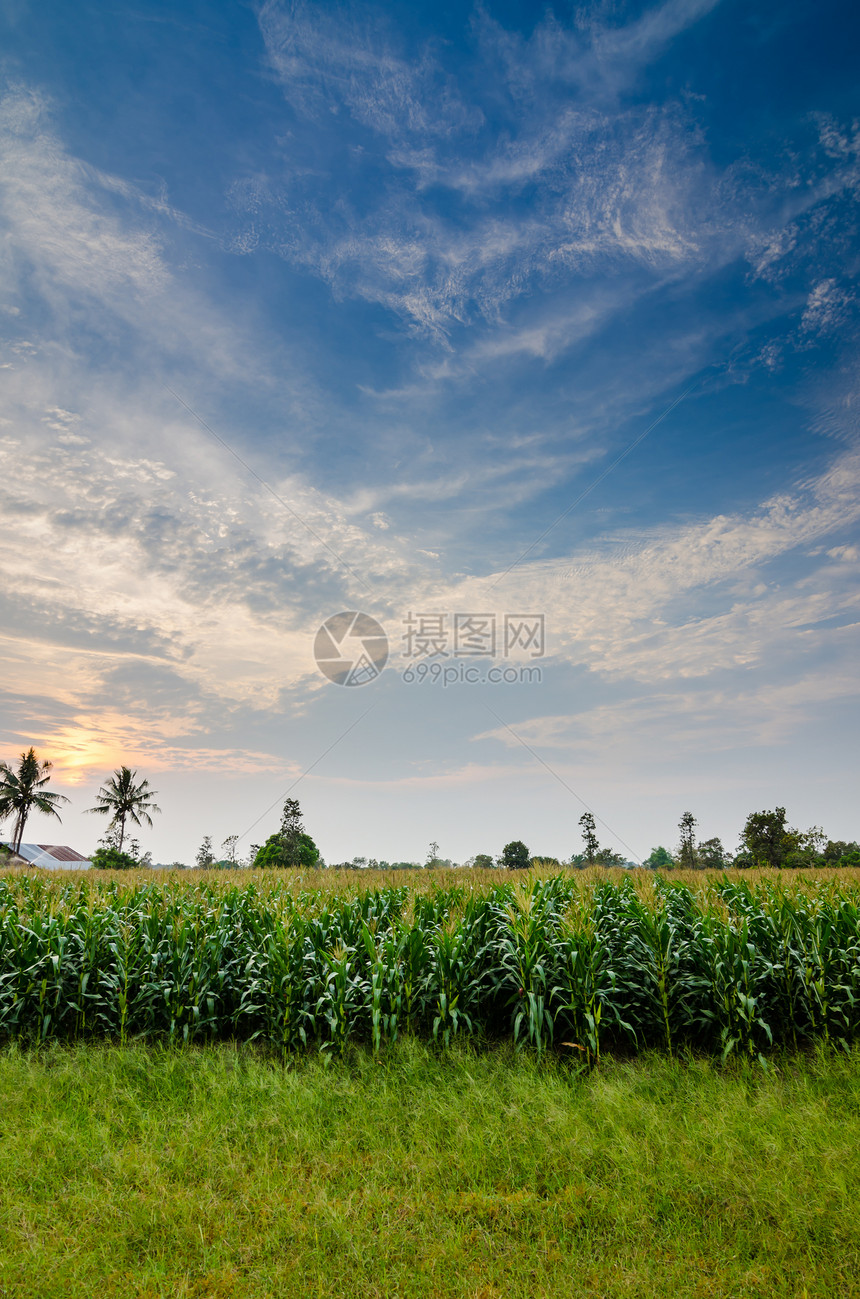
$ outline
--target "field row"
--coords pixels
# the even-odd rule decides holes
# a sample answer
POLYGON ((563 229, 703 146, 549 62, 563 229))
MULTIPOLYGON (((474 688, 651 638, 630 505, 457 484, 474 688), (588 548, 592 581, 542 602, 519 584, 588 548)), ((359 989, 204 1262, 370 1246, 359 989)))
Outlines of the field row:
POLYGON ((314 1047, 338 1056, 350 1040, 366 1041, 377 1051, 405 1034, 448 1044, 458 1034, 483 1040, 506 1039, 539 1052, 555 1047, 590 1065, 607 1049, 628 1053, 651 1047, 753 1055, 819 1038, 847 1047, 860 1030, 860 898, 857 888, 835 878, 794 882, 710 878, 696 891, 686 883, 651 876, 647 881, 598 874, 452 883, 425 890, 389 885, 342 894, 298 887, 282 875, 239 886, 204 879, 165 882, 63 881, 20 875, 0 879, 0 1037, 37 1041, 78 1038, 261 1039, 283 1053, 314 1047))

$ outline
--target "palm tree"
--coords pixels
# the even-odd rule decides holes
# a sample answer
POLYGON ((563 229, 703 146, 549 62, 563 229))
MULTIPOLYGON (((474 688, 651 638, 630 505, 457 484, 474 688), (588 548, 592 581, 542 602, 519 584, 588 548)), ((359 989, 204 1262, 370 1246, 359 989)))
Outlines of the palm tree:
POLYGON ((120 831, 118 849, 122 852, 126 818, 138 827, 144 822, 151 827, 153 823, 150 812, 161 812, 153 800, 156 791, 150 789, 148 780, 144 779, 138 784, 134 784, 138 773, 123 765, 103 785, 96 797, 97 805, 86 812, 107 814, 111 816, 109 827, 119 825, 120 831))
POLYGON ((65 796, 46 790, 52 763, 46 760, 40 762, 32 745, 27 752, 21 754, 17 772, 4 762, 0 764, 0 820, 14 813, 16 818, 10 846, 16 854, 20 847, 26 822, 32 810, 60 818, 57 808, 59 803, 70 800, 65 796))

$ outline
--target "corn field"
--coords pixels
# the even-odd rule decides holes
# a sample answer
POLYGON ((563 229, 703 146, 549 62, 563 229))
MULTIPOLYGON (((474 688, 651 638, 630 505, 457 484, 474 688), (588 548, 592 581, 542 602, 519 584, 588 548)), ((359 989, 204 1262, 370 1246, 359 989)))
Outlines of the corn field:
POLYGON ((560 1049, 590 1067, 607 1051, 631 1053, 647 1048, 756 1056, 820 1038, 847 1049, 860 1030, 860 886, 842 879, 736 879, 724 875, 693 884, 651 876, 637 881, 591 872, 577 875, 442 884, 307 888, 280 873, 237 886, 208 876, 167 882, 45 878, 19 873, 0 878, 0 1038, 37 1043, 55 1039, 261 1040, 283 1055, 312 1048, 339 1057, 350 1042, 366 1042, 375 1052, 409 1033, 447 1045, 458 1034, 488 1042, 505 1038, 537 1053, 560 1049))

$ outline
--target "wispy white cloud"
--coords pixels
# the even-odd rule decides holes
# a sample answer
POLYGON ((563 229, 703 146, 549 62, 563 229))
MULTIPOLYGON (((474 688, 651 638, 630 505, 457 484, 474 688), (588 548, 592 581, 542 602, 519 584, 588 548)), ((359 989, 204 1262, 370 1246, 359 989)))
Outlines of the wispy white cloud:
POLYGON ((719 0, 664 0, 630 21, 618 24, 616 6, 602 2, 574 10, 572 25, 563 24, 550 12, 526 35, 508 30, 484 10, 479 10, 474 22, 483 51, 503 68, 509 92, 529 102, 545 98, 547 92, 561 86, 568 90, 575 90, 593 100, 614 97, 630 85, 647 65, 662 54, 674 39, 718 7, 719 0))
MULTIPOLYGON (((439 49, 429 44, 408 51, 377 10, 319 9, 267 0, 258 16, 270 64, 288 100, 322 132, 335 129, 340 150, 351 141, 347 183, 340 154, 309 167, 298 142, 286 173, 239 179, 231 192, 238 219, 231 246, 239 253, 266 247, 323 279, 337 295, 376 303, 392 313, 411 335, 447 349, 455 364, 442 377, 461 379, 509 354, 550 359, 605 330, 613 317, 661 285, 676 282, 689 294, 700 281, 745 256, 756 277, 777 285, 810 256, 810 244, 837 238, 826 204, 856 184, 856 139, 830 118, 819 121, 817 153, 786 143, 783 157, 769 170, 742 157, 721 169, 714 164, 692 100, 645 101, 627 94, 640 75, 674 40, 718 9, 717 0, 665 0, 624 24, 608 6, 591 6, 566 25, 548 14, 526 35, 508 30, 480 9, 473 19, 476 60, 458 86, 439 49), (574 328, 561 328, 554 294, 574 287, 579 317, 574 328), (363 174, 368 185, 358 208, 354 199, 363 174), (529 323, 515 319, 521 305, 529 305, 529 323), (453 212, 445 194, 457 195, 453 212)), ((748 363, 778 367, 784 344, 768 343, 748 363)), ((802 303, 796 300, 769 303, 776 318, 802 303)))
POLYGON ((329 10, 299 2, 284 5, 274 0, 267 0, 259 9, 258 17, 270 62, 292 104, 310 115, 345 108, 356 121, 390 138, 443 136, 481 123, 481 113, 461 100, 454 80, 428 52, 410 60, 398 53, 381 13, 366 9, 359 20, 343 10, 329 10))
MULTIPOLYGON (((569 81, 573 64, 601 77, 608 66, 634 68, 713 4, 670 2, 623 31, 593 25, 589 34, 562 31, 554 19, 544 20, 527 43, 506 33, 484 16, 478 21, 485 86, 472 84, 472 102, 466 104, 432 48, 398 54, 372 9, 354 15, 268 1, 259 14, 269 59, 287 98, 319 123, 346 114, 377 137, 367 153, 367 167, 376 168, 384 159, 387 175, 370 209, 359 213, 328 169, 292 168, 289 178, 251 177, 233 187, 232 198, 243 218, 232 246, 242 252, 263 243, 318 273, 340 293, 362 297, 390 308, 412 328, 443 342, 456 326, 477 320, 496 321, 505 304, 530 292, 542 281, 617 259, 649 267, 688 266, 701 256, 701 240, 710 227, 709 179, 694 126, 681 107, 577 106, 554 94, 544 65, 550 56, 569 81), (500 76, 520 98, 505 131, 488 131, 480 95, 496 99, 500 76), (459 191, 472 212, 453 221, 433 197, 439 188, 459 191), (515 203, 527 185, 530 193, 528 216, 515 203), (521 94, 525 76, 533 76, 533 95, 521 94), (314 221, 296 222, 297 215, 311 212, 314 221), (498 202, 491 213, 484 204, 491 196, 498 202)), ((357 145, 356 166, 363 166, 365 145, 357 145)))
POLYGON ((846 321, 850 304, 854 301, 854 294, 842 287, 838 286, 835 278, 827 278, 816 283, 809 294, 806 307, 801 320, 801 333, 808 335, 818 335, 830 333, 846 321))
POLYGON ((574 713, 533 717, 518 722, 514 728, 494 727, 473 736, 474 741, 492 739, 517 752, 522 741, 541 750, 563 752, 571 767, 559 766, 558 771, 582 772, 584 763, 596 761, 635 767, 670 749, 676 763, 702 753, 703 743, 712 755, 745 748, 761 749, 785 744, 816 719, 823 707, 860 702, 860 682, 846 662, 838 672, 801 674, 787 683, 756 682, 752 687, 662 691, 606 704, 586 705, 574 713))
POLYGON ((516 568, 496 585, 474 578, 436 591, 437 607, 480 608, 492 597, 496 605, 546 612, 553 656, 609 680, 648 683, 711 677, 720 672, 751 669, 772 660, 807 659, 836 635, 825 623, 840 614, 849 623, 860 613, 857 593, 833 556, 808 554, 825 538, 856 529, 860 514, 860 454, 855 450, 841 454, 825 473, 745 515, 722 516, 640 532, 632 542, 577 558, 573 566, 562 561, 528 563, 516 568), (808 556, 790 580, 773 567, 787 556, 808 556))
POLYGON ((120 307, 123 295, 148 295, 162 291, 169 280, 158 239, 152 232, 141 229, 132 233, 111 216, 80 200, 88 178, 81 164, 68 157, 49 129, 44 99, 31 91, 20 91, 0 100, 0 158, 5 178, 2 190, 2 214, 14 231, 16 251, 23 253, 39 270, 41 291, 49 296, 55 283, 88 296, 94 293, 120 307))
MULTIPOLYGON (((183 229, 197 236, 212 236, 170 204, 164 193, 151 197, 122 178, 109 175, 71 154, 55 131, 52 102, 42 93, 19 86, 0 99, 0 220, 7 236, 0 251, 6 287, 15 314, 36 295, 47 309, 51 325, 42 330, 39 346, 58 345, 68 353, 77 349, 82 330, 118 346, 124 331, 131 330, 141 347, 197 365, 202 361, 224 376, 260 376, 259 352, 249 347, 235 323, 224 318, 185 276, 177 279, 173 266, 177 256, 170 246, 170 230, 183 229)), ((13 353, 26 346, 36 349, 21 337, 12 346, 13 353)))

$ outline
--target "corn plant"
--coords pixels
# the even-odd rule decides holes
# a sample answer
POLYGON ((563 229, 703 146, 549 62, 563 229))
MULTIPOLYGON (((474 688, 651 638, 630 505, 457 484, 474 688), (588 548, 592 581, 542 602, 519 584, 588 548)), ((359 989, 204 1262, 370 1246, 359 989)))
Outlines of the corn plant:
POLYGON ((265 1041, 282 1056, 311 1048, 339 1058, 351 1041, 366 1042, 378 1053, 405 1033, 427 1036, 444 1048, 458 1035, 509 1036, 520 1050, 570 1050, 592 1067, 607 1049, 694 1049, 763 1058, 775 1046, 795 1047, 817 1038, 847 1050, 860 1034, 860 887, 842 880, 776 877, 753 881, 726 877, 696 885, 642 875, 617 882, 588 872, 521 881, 454 882, 314 888, 283 875, 255 877, 246 884, 174 876, 136 881, 13 874, 0 878, 0 1038, 26 1040, 163 1038, 180 1043, 222 1037, 265 1041))

